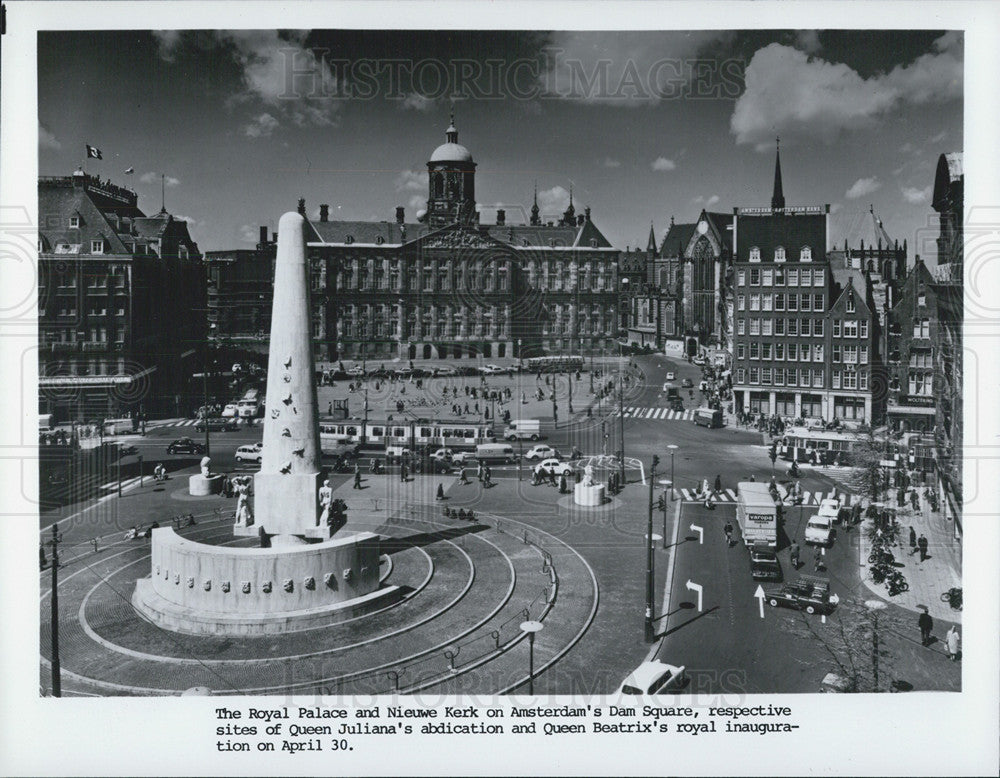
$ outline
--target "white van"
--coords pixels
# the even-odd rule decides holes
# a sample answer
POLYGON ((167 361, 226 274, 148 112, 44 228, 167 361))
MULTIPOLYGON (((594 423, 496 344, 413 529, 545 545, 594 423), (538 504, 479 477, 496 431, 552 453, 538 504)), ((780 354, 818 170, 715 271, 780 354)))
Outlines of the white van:
POLYGON ((503 436, 505 440, 526 440, 537 441, 541 435, 540 427, 541 423, 539 419, 517 419, 511 421, 503 436))
POLYGON ((475 455, 477 460, 481 462, 501 462, 509 464, 516 460, 516 455, 512 446, 508 444, 503 444, 491 443, 477 445, 475 455))

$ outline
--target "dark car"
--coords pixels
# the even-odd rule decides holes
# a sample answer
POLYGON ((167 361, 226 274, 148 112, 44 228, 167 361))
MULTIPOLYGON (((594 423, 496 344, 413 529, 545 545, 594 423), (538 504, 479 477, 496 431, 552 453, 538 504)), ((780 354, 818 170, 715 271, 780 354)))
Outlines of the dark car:
POLYGON ((838 596, 829 592, 829 582, 825 579, 814 576, 802 575, 798 581, 786 583, 779 589, 773 589, 765 592, 765 599, 771 607, 783 606, 803 610, 811 615, 815 613, 828 614, 835 608, 839 601, 838 596))
POLYGON ((205 450, 204 445, 196 442, 189 438, 181 438, 170 443, 167 448, 167 454, 171 455, 176 454, 203 454, 205 450))
POLYGON ((750 548, 751 574, 753 579, 780 582, 783 577, 782 568, 775 552, 765 543, 756 543, 750 548))
POLYGON ((673 411, 677 411, 679 412, 684 410, 683 400, 679 397, 671 397, 669 400, 669 409, 673 411))
POLYGON ((690 378, 684 378, 681 384, 683 388, 693 388, 693 384, 690 378))
POLYGON ((236 431, 238 428, 238 424, 234 418, 216 417, 199 420, 195 426, 196 431, 204 432, 207 425, 208 431, 236 431))

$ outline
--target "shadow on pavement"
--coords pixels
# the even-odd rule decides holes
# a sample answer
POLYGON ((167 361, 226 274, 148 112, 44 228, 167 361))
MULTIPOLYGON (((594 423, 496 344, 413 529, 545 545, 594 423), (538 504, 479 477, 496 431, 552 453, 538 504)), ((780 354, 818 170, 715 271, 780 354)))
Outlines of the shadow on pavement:
MULTIPOLYGON (((654 636, 659 639, 674 633, 700 619, 710 614, 719 609, 719 606, 714 606, 708 609, 684 622, 654 636)), ((683 608, 690 609, 695 607, 693 603, 681 603, 679 609, 683 608)), ((668 612, 667 616, 673 615, 668 612)))
POLYGON ((464 527, 457 527, 434 532, 420 533, 399 538, 395 538, 380 542, 380 548, 383 553, 393 553, 415 547, 420 547, 444 540, 448 540, 472 533, 477 533, 490 529, 485 525, 478 524, 464 527))

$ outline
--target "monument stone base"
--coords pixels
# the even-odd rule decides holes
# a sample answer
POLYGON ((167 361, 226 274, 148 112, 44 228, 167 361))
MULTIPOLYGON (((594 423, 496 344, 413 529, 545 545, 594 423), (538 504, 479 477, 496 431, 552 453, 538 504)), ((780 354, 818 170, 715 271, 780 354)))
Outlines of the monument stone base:
POLYGON ((575 485, 574 490, 574 500, 575 504, 586 507, 594 507, 602 505, 605 501, 606 486, 602 484, 584 485, 582 482, 575 485))
POLYGON ((199 474, 194 474, 189 477, 189 494, 192 496, 209 496, 222 493, 224 478, 223 474, 211 474, 207 476, 199 474))

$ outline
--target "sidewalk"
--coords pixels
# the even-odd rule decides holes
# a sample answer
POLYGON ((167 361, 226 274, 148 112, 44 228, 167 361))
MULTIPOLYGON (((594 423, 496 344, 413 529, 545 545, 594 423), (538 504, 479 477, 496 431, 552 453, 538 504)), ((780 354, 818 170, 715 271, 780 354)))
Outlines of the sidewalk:
POLYGON ((860 560, 862 581, 869 590, 881 598, 916 613, 919 605, 926 606, 932 618, 962 624, 962 612, 951 608, 949 604, 941 600, 941 595, 950 588, 962 586, 961 540, 954 539, 953 523, 945 520, 942 512, 932 513, 925 500, 921 500, 921 509, 916 513, 909 507, 897 510, 897 516, 902 528, 898 547, 894 551, 897 561, 905 565, 901 569, 910 588, 890 599, 884 585, 873 583, 868 575, 869 542, 866 533, 867 521, 861 525, 860 560), (923 562, 919 562, 919 551, 911 557, 908 538, 911 525, 918 536, 925 535, 929 542, 928 558, 923 562))

